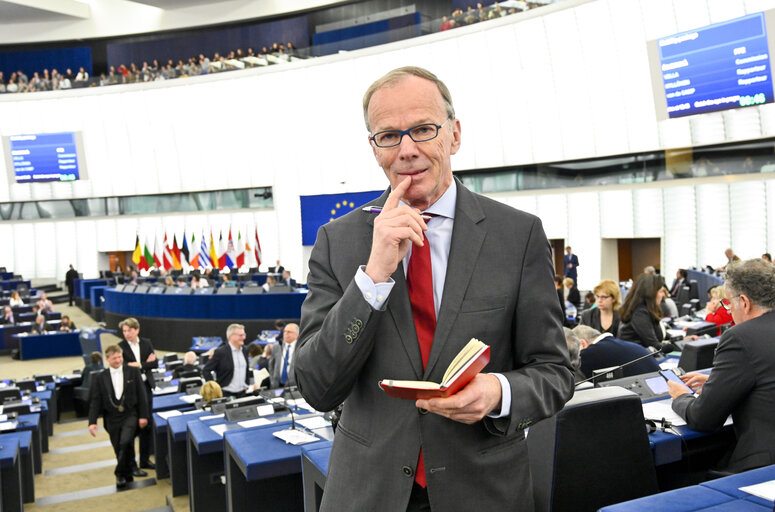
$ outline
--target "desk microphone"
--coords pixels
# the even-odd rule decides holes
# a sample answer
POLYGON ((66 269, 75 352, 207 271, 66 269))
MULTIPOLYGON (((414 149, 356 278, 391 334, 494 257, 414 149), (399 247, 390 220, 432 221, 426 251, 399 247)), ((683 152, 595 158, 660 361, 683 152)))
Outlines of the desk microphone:
POLYGON ((605 380, 600 377, 607 373, 612 373, 622 369, 630 365, 650 357, 655 357, 659 355, 664 355, 677 350, 677 347, 671 343, 662 343, 659 349, 655 351, 618 366, 607 369, 607 371, 602 374, 598 374, 574 384, 577 386, 590 381, 605 380))
MULTIPOLYGON (((290 430, 298 430, 295 423, 295 418, 294 414, 293 409, 288 403, 288 399, 285 397, 285 406, 289 411, 291 415, 292 427, 291 425, 290 430)), ((295 401, 295 399, 293 395, 293 391, 296 386, 291 386, 289 385, 284 387, 284 394, 287 392, 291 397, 291 399, 295 401)), ((294 403, 294 407, 298 409, 298 405, 294 403)))

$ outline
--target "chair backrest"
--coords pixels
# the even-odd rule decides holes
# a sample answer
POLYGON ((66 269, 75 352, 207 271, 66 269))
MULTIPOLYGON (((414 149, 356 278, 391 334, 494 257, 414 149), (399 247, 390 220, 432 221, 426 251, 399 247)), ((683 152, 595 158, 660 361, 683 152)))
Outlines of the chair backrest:
POLYGON ((690 292, 691 288, 687 285, 683 285, 685 286, 681 286, 674 300, 679 309, 685 304, 689 302, 690 296, 690 292))
POLYGON ((219 288, 218 288, 216 292, 217 295, 226 295, 237 294, 239 290, 237 287, 229 287, 223 286, 219 288))
MULTIPOLYGON (((709 339, 703 339, 688 341, 684 344, 679 363, 679 367, 688 372, 712 367, 713 363, 713 358, 719 341, 718 337, 709 339)), ((713 325, 714 330, 717 326, 713 325)))
POLYGON ((689 295, 690 299, 699 299, 698 284, 696 280, 690 280, 689 283, 690 290, 689 295))
POLYGON ((290 293, 292 290, 290 286, 284 285, 274 285, 269 288, 269 293, 290 293))
POLYGON ((264 291, 262 287, 258 286, 247 286, 247 285, 242 288, 242 293, 245 294, 260 294, 264 293, 264 291))
POLYGON ((199 295, 209 295, 213 294, 214 290, 215 289, 211 286, 212 287, 196 288, 194 290, 194 294, 199 295))
POLYGON ((644 496, 658 492, 655 468, 650 448, 640 399, 635 393, 618 387, 605 387, 578 391, 558 414, 530 427, 527 440, 536 511, 571 510, 578 512, 595 511, 604 506, 644 496))
POLYGON ((90 327, 81 327, 79 334, 79 342, 82 355, 85 365, 90 365, 91 361, 90 357, 92 352, 97 352, 102 353, 100 337, 101 332, 98 328, 90 327))

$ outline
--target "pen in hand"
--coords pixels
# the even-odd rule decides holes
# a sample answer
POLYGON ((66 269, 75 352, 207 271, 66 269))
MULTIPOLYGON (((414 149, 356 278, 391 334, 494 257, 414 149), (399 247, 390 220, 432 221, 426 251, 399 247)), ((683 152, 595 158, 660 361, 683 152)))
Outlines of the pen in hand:
MULTIPOLYGON (((362 211, 373 214, 380 214, 382 211, 382 207, 374 206, 366 206, 362 208, 362 211)), ((423 214, 421 214, 421 216, 425 221, 429 221, 432 217, 431 215, 423 214)))

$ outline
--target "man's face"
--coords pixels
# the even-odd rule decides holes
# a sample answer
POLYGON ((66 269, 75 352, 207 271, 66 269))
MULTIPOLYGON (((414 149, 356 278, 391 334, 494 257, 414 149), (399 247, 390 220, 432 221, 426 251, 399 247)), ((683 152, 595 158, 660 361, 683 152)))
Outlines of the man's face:
POLYGON ((244 329, 237 329, 229 335, 229 341, 235 348, 239 348, 243 346, 246 336, 244 329))
POLYGON ((123 356, 122 352, 118 351, 119 352, 114 352, 107 356, 107 361, 110 367, 114 369, 117 369, 122 366, 123 362, 123 356))
POLYGON ((135 343, 138 341, 139 331, 140 333, 139 327, 138 329, 132 328, 125 324, 122 328, 122 332, 124 337, 128 342, 135 343))
POLYGON ((284 328, 283 335, 283 342, 290 344, 294 343, 297 339, 299 334, 298 327, 296 324, 289 324, 284 328))
POLYGON ((572 251, 573 250, 569 247, 567 248, 566 249, 566 253, 569 255, 571 255, 572 251))
POLYGON ((284 280, 290 278, 290 273, 288 271, 284 271, 282 275, 284 280))
MULTIPOLYGON (((413 207, 424 210, 440 198, 453 181, 450 157, 458 151, 461 139, 460 122, 454 118, 441 128, 436 138, 425 142, 414 142, 407 134, 397 147, 385 148, 372 147, 376 160, 385 173, 393 189, 408 176, 413 180, 402 200, 413 207)), ((408 76, 393 84, 381 87, 372 96, 367 110, 372 135, 385 130, 405 130, 424 123, 445 124, 447 116, 442 97, 436 85, 428 80, 414 76, 408 76)))
POLYGON ((726 251, 725 249, 725 254, 728 259, 730 259, 732 258, 734 254, 732 250, 731 249, 727 249, 726 251))
POLYGON ((725 292, 724 294, 728 301, 730 306, 729 312, 733 319, 736 325, 742 323, 747 320, 740 306, 740 296, 734 291, 725 286, 724 290, 725 292))

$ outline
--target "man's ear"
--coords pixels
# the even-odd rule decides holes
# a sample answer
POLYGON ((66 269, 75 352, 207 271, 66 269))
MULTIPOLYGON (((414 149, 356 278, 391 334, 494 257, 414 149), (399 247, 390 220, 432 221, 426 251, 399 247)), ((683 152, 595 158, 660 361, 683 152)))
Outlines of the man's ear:
POLYGON ((588 341, 584 339, 580 339, 580 349, 583 350, 585 349, 591 345, 588 341))

